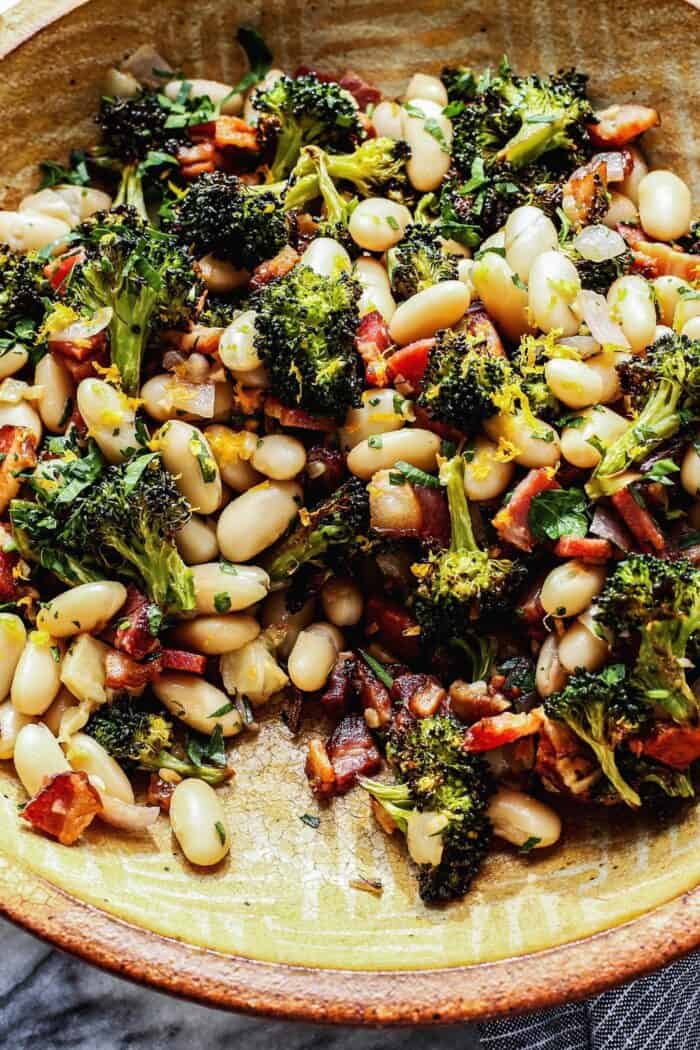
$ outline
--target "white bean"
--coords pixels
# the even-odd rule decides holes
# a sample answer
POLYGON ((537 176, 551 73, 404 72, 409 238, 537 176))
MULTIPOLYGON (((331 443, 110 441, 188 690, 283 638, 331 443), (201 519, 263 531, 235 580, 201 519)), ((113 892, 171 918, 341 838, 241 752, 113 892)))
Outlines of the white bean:
POLYGON ((412 485, 408 483, 397 485, 392 482, 393 472, 389 470, 380 470, 372 478, 368 487, 369 497, 371 528, 379 532, 390 530, 420 530, 423 522, 423 516, 420 504, 412 485))
POLYGON ((673 327, 675 331, 681 331, 687 334, 685 331, 687 325, 690 320, 700 317, 700 298, 696 297, 685 297, 680 299, 676 307, 673 320, 673 327))
POLYGON ((376 259, 361 256, 356 262, 353 271, 362 288, 362 292, 358 306, 361 315, 377 310, 386 322, 390 321, 396 310, 396 303, 393 296, 386 268, 376 259))
POLYGON ((498 445, 482 435, 478 435, 474 440, 470 455, 465 465, 465 491, 468 499, 475 501, 491 500, 502 494, 510 484, 515 470, 514 462, 510 461, 504 462, 498 458, 498 445))
POLYGON ((606 574, 605 567, 587 564, 572 558, 550 571, 543 583, 540 598, 542 606, 548 614, 559 617, 567 617, 576 616, 585 610, 604 585, 606 574))
POLYGON ((201 677, 181 672, 164 672, 153 682, 153 691, 157 697, 172 714, 196 731, 209 735, 220 725, 223 737, 231 737, 241 732, 242 728, 241 716, 237 709, 225 710, 230 707, 230 698, 222 691, 201 677), (215 714, 223 709, 225 713, 219 715, 215 714))
POLYGON ((468 277, 478 296, 484 304, 489 315, 510 341, 517 342, 521 336, 531 329, 528 312, 528 293, 506 259, 494 252, 487 252, 471 265, 468 277))
POLYGON ((392 340, 400 345, 405 345, 416 340, 434 335, 438 329, 452 327, 463 317, 469 306, 471 297, 468 287, 458 280, 450 280, 441 282, 418 293, 399 305, 389 324, 389 332, 392 340))
POLYGON ((44 188, 23 198, 18 207, 19 212, 34 212, 66 223, 71 226, 75 225, 79 220, 79 213, 77 209, 71 206, 72 202, 56 192, 54 188, 44 188))
POLYGON ((64 716, 69 711, 74 715, 78 709, 78 703, 76 697, 64 686, 62 686, 56 698, 48 710, 43 714, 42 719, 43 723, 49 728, 54 735, 60 738, 62 737, 61 729, 64 716))
POLYGON ((383 252, 390 248, 401 240, 407 226, 411 221, 411 214, 406 206, 384 198, 373 197, 361 201, 353 211, 348 224, 350 235, 358 246, 368 251, 383 252))
POLYGON ((602 220, 604 225, 611 229, 615 229, 619 223, 636 223, 638 220, 638 213, 636 205, 631 199, 623 194, 613 190, 610 194, 610 201, 609 206, 602 220))
POLYGON ((564 688, 567 682, 568 676, 559 659, 558 648, 558 640, 556 634, 549 634, 544 641, 540 649, 538 656, 535 675, 535 686, 540 697, 544 699, 564 688))
POLYGON ((606 295, 611 318, 620 325, 629 343, 633 353, 638 353, 652 343, 655 337, 656 319, 656 311, 651 286, 642 276, 631 274, 619 278, 612 284, 606 295))
POLYGON ((269 589, 269 577, 265 571, 255 566, 239 565, 235 566, 217 562, 192 566, 196 603, 196 613, 201 614, 235 612, 253 605, 265 597, 269 589))
POLYGON ((570 625, 559 641, 559 659, 566 671, 573 672, 579 668, 592 672, 600 669, 606 662, 609 652, 609 647, 606 641, 598 637, 584 624, 578 621, 570 625))
POLYGON ((412 402, 404 398, 392 388, 375 389, 362 392, 362 407, 349 409, 343 425, 339 432, 340 445, 343 450, 348 451, 371 436, 384 434, 399 430, 404 426, 407 421, 412 421, 414 417, 412 402))
POLYGON ((233 372, 243 372, 253 370, 260 366, 261 360, 255 347, 255 341, 256 329, 255 324, 256 314, 254 310, 246 310, 239 314, 223 332, 219 344, 219 355, 224 365, 233 372))
POLYGON ((25 626, 20 617, 11 613, 0 613, 0 700, 4 700, 8 697, 16 668, 25 647, 27 635, 25 626))
POLYGON ((219 548, 216 533, 216 525, 212 520, 193 514, 187 524, 175 534, 175 540, 178 550, 185 563, 190 566, 213 561, 219 556, 219 548))
POLYGON ((294 478, 304 469, 306 462, 306 451, 303 444, 297 439, 285 434, 272 434, 258 440, 251 459, 251 466, 268 478, 278 481, 290 480, 294 478))
POLYGON ((37 617, 37 626, 39 630, 45 631, 53 637, 65 638, 81 633, 99 633, 123 605, 126 599, 126 589, 120 582, 103 580, 79 585, 61 593, 39 610, 37 617))
POLYGON ((342 272, 351 272, 352 265, 349 254, 343 246, 332 238, 324 237, 317 237, 307 247, 301 257, 301 265, 308 267, 321 276, 330 277, 335 276, 342 272))
POLYGON ((557 842, 561 834, 561 819, 551 807, 521 792, 506 788, 500 787, 492 799, 487 812, 493 826, 493 834, 519 847, 531 842, 534 848, 545 848, 557 842))
POLYGON ((586 362, 563 358, 553 358, 546 362, 544 368, 545 379, 549 388, 555 396, 568 407, 575 409, 586 407, 599 402, 601 397, 603 387, 602 380, 595 370, 590 368, 586 362))
POLYGON ((324 613, 330 622, 339 627, 351 626, 357 624, 362 617, 363 607, 363 600, 362 591, 352 579, 344 577, 333 577, 324 584, 321 593, 321 600, 324 613))
POLYGON ((16 739, 13 759, 17 774, 28 795, 33 796, 41 789, 45 781, 58 774, 70 771, 70 767, 57 740, 45 725, 37 724, 30 724, 23 727, 19 732, 16 739))
POLYGON ((560 251, 549 250, 542 253, 535 259, 530 271, 528 295, 530 309, 535 322, 544 332, 549 332, 556 328, 561 329, 563 335, 575 335, 579 327, 579 319, 572 308, 580 290, 580 280, 575 265, 560 251))
POLYGON ((621 193, 625 195, 636 205, 639 203, 639 186, 642 180, 648 173, 648 166, 644 157, 639 148, 635 145, 631 145, 626 147, 632 158, 632 169, 619 185, 621 193))
POLYGON ((484 422, 484 429, 490 438, 495 441, 503 440, 511 443, 518 450, 513 459, 519 465, 531 468, 554 466, 559 462, 561 452, 558 434, 554 428, 541 420, 536 420, 534 425, 528 417, 521 413, 513 414, 499 413, 484 422))
POLYGON ((429 100, 442 107, 446 106, 448 102, 447 90, 441 80, 434 76, 416 72, 411 78, 407 86, 404 97, 407 102, 415 99, 422 100, 429 100))
POLYGON ((684 324, 681 330, 682 334, 691 340, 700 340, 700 316, 697 316, 690 319, 684 324))
POLYGON ((399 103, 389 100, 383 100, 378 103, 372 114, 372 122, 378 136, 391 138, 398 141, 403 137, 401 117, 402 108, 399 103))
POLYGON ((452 122, 443 114, 443 106, 430 100, 416 99, 402 108, 401 115, 402 136, 408 143, 411 149, 411 155, 406 166, 408 177, 413 187, 422 192, 434 190, 440 185, 450 166, 450 151, 452 140, 452 122), (425 128, 428 120, 433 133, 425 128))
POLYGON ((208 96, 215 105, 219 105, 221 113, 229 115, 237 115, 241 113, 244 102, 243 95, 239 92, 234 92, 231 85, 213 80, 198 78, 193 78, 186 81, 178 80, 169 81, 164 88, 164 94, 171 100, 177 99, 185 84, 189 85, 187 97, 191 99, 208 96))
POLYGON ((160 444, 164 466, 175 476, 178 487, 193 508, 203 514, 210 514, 218 508, 221 498, 221 478, 218 466, 205 435, 195 427, 180 420, 170 420, 159 432, 160 444))
POLYGON ((204 432, 220 471, 223 481, 236 492, 244 492, 263 481, 262 475, 252 467, 250 460, 256 447, 258 439, 256 435, 249 431, 235 432, 226 426, 215 424, 206 428, 204 432))
POLYGON ((172 795, 169 814, 172 830, 187 860, 197 866, 210 867, 220 863, 230 851, 231 842, 223 808, 213 788, 202 780, 186 779, 177 785, 172 795))
POLYGON ((47 633, 42 631, 35 631, 30 634, 18 661, 12 681, 10 696, 14 707, 21 713, 30 716, 42 715, 50 706, 60 687, 61 653, 47 633))
POLYGON ((92 737, 80 731, 71 737, 66 750, 66 757, 71 767, 75 770, 84 772, 91 776, 99 777, 109 795, 127 803, 134 804, 135 800, 133 788, 127 776, 112 756, 92 737))
POLYGON ((41 442, 43 429, 40 417, 34 408, 23 400, 16 403, 0 401, 0 426, 16 426, 28 428, 36 439, 37 445, 41 442))
POLYGON ((33 211, 0 211, 0 243, 5 243, 13 250, 19 252, 28 252, 41 249, 56 241, 62 240, 69 234, 71 227, 67 222, 33 211))
POLYGON ((558 244, 558 235, 553 222, 537 207, 526 205, 514 209, 508 217, 504 230, 506 259, 511 269, 517 273, 523 282, 527 282, 534 260, 544 252, 556 248, 558 244))
POLYGON ((121 462, 138 444, 135 423, 135 411, 124 394, 103 380, 90 377, 80 381, 77 392, 78 409, 105 458, 112 464, 121 462))
POLYGON ((601 386, 598 403, 605 404, 617 401, 622 395, 619 376, 616 365, 631 355, 614 351, 612 353, 604 352, 587 358, 585 363, 588 369, 598 376, 601 386))
POLYGON ((687 294, 692 292, 692 287, 684 280, 676 276, 668 274, 656 278, 651 282, 655 297, 660 321, 663 325, 671 327, 674 323, 674 317, 677 306, 682 299, 681 292, 687 294))
POLYGON ((64 429, 75 392, 73 380, 68 370, 54 354, 46 353, 36 366, 34 382, 45 389, 38 401, 39 414, 45 427, 53 433, 60 433, 64 429))
POLYGON ((671 241, 684 235, 689 230, 692 214, 692 203, 690 190, 685 182, 671 171, 657 170, 651 172, 642 178, 638 187, 640 220, 643 228, 651 237, 664 241, 671 241))
POLYGON ((197 263, 197 267, 206 286, 212 293, 225 295, 247 284, 250 279, 249 271, 235 267, 230 261, 220 259, 210 253, 200 258, 197 263))
MULTIPOLYGON (((90 709, 107 701, 107 695, 105 685, 106 674, 105 667, 106 654, 111 650, 105 643, 88 634, 80 634, 73 640, 63 659, 60 676, 61 683, 66 686, 70 693, 90 709)), ((80 725, 85 725, 86 717, 80 725)), ((61 728, 64 732, 63 722, 61 728)))
POLYGON ((20 344, 16 344, 4 352, 0 357, 0 380, 12 375, 21 370, 27 363, 29 356, 28 351, 20 344))
POLYGON ((602 404, 582 411, 583 425, 566 426, 561 434, 561 451, 564 458, 570 463, 580 468, 589 469, 595 467, 601 459, 601 454, 591 441, 592 439, 606 447, 627 430, 631 422, 602 404))
POLYGON ((475 290, 472 278, 473 268, 475 264, 473 259, 469 258, 461 258, 458 263, 458 279, 470 290, 470 299, 473 295, 475 290))
POLYGON ((0 703, 0 761, 12 759, 18 734, 24 726, 30 724, 32 720, 30 716, 24 715, 17 711, 10 701, 0 703))
POLYGON ((440 438, 432 432, 418 428, 407 428, 367 439, 361 442, 352 449, 347 458, 347 465, 350 472, 366 481, 380 470, 393 468, 400 459, 416 467, 428 471, 434 471, 436 464, 436 458, 440 448, 440 438))
POLYGON ((174 627, 171 632, 173 640, 178 644, 209 656, 219 655, 240 649, 258 636, 261 628, 254 616, 243 614, 200 616, 192 620, 184 621, 174 627))
POLYGON ((122 71, 114 67, 112 67, 107 70, 103 84, 104 94, 111 97, 128 98, 134 97, 140 93, 141 89, 141 85, 137 79, 131 73, 122 71))
POLYGON ((294 482, 264 482, 234 499, 221 514, 217 526, 217 540, 224 557, 234 562, 246 562, 267 548, 282 536, 297 515, 302 495, 302 488, 294 482))
POLYGON ((680 476, 681 483, 686 492, 692 497, 696 497, 700 496, 700 455, 693 445, 689 445, 686 451, 682 462, 680 476))
POLYGON ((335 663, 338 651, 332 640, 327 634, 309 629, 300 631, 288 660, 288 673, 294 685, 305 692, 314 692, 324 685, 335 663))
POLYGON ((287 659, 301 630, 309 626, 313 620, 316 601, 312 598, 306 601, 299 611, 291 613, 287 610, 286 601, 286 592, 281 589, 270 594, 263 605, 262 614, 262 623, 264 627, 283 627, 285 632, 283 640, 277 645, 277 651, 283 659, 287 659))

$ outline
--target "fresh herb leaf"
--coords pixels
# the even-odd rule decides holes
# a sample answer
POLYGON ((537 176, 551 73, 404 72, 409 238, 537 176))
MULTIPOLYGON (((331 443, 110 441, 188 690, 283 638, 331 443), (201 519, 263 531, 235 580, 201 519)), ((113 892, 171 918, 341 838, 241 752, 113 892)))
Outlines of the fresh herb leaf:
POLYGON ((388 688, 391 688, 393 684, 393 679, 379 661, 374 658, 363 649, 358 649, 359 654, 378 679, 388 688))
POLYGON ((383 445, 382 435, 373 435, 368 438, 368 446, 373 449, 382 449, 383 445))
POLYGON ((542 838, 535 836, 530 836, 519 849, 519 853, 527 855, 540 844, 542 838))
POLYGON ((225 829, 223 825, 220 821, 217 821, 214 826, 222 846, 226 844, 226 833, 225 829))
POLYGON ((588 509, 588 502, 583 491, 579 489, 551 489, 540 493, 532 500, 528 516, 528 524, 535 538, 556 540, 563 536, 573 536, 581 538, 587 534, 589 524, 588 509))
POLYGON ((318 829, 321 822, 319 817, 308 813, 304 813, 299 818, 303 823, 310 827, 314 829, 318 829))
POLYGON ((84 186, 89 185, 90 179, 86 163, 86 155, 84 151, 75 150, 70 153, 69 168, 52 161, 41 162, 39 166, 42 177, 39 189, 51 188, 61 184, 84 186))
POLYGON ((642 475, 645 482, 656 482, 668 486, 673 486, 673 479, 669 476, 677 472, 681 469, 673 460, 668 458, 655 461, 651 468, 642 475))
POLYGON ((273 55, 265 41, 258 31, 254 27, 240 26, 236 34, 236 39, 246 54, 250 68, 249 72, 245 73, 234 87, 233 91, 237 93, 246 91, 265 77, 272 65, 273 55))
POLYGON ((433 488, 440 488, 440 483, 438 478, 404 461, 398 460, 395 465, 395 470, 409 482, 416 485, 433 488))
POLYGON ((159 457, 159 453, 155 452, 139 456, 130 461, 126 467, 124 488, 127 495, 133 492, 139 483, 145 471, 153 460, 159 457))
POLYGON ((224 716, 236 708, 234 702, 228 702, 213 712, 207 717, 212 718, 219 718, 224 716))
POLYGON ((222 614, 228 612, 231 608, 231 604, 232 604, 230 595, 226 592, 218 592, 214 597, 214 604, 216 612, 222 614))

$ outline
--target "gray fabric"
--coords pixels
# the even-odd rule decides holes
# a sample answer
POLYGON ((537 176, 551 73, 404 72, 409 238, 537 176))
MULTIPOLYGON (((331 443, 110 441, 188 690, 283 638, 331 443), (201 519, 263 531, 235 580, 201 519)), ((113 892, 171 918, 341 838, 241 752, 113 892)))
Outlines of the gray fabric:
POLYGON ((694 953, 659 972, 598 996, 585 1003, 568 1005, 548 1011, 537 1011, 519 1018, 500 1019, 479 1026, 482 1050, 700 1050, 700 953, 694 953))

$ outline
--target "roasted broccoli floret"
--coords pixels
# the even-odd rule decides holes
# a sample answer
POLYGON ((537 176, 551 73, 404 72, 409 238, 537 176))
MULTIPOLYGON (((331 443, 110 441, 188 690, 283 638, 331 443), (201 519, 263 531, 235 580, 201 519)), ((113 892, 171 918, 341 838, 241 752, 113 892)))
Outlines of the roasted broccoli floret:
MULTIPOLYGON (((323 200, 324 214, 318 225, 317 236, 329 237, 341 243, 352 256, 358 255, 360 249, 349 233, 348 224, 353 211, 358 202, 356 197, 346 198, 339 190, 328 171, 328 164, 331 159, 330 155, 315 147, 306 147, 305 152, 305 165, 308 160, 312 161, 317 187, 317 195, 323 200)), ((309 176, 305 176, 291 188, 287 196, 286 205, 299 200, 302 189, 309 184, 309 176)))
POLYGON ((659 762, 655 762, 643 755, 638 756, 623 748, 617 755, 617 765, 625 781, 637 791, 645 807, 651 807, 662 812, 666 808, 665 804, 678 799, 689 799, 695 797, 695 790, 692 778, 688 771, 674 769, 659 762))
POLYGON ((619 635, 628 634, 639 643, 638 653, 629 678, 630 688, 651 708, 658 707, 676 722, 687 723, 697 719, 699 702, 687 681, 686 669, 689 665, 688 652, 700 628, 700 571, 684 560, 673 561, 661 560, 649 555, 630 555, 618 565, 598 599, 597 619, 619 635))
POLYGON ((285 582, 304 564, 322 558, 329 550, 334 557, 340 555, 346 563, 349 554, 357 545, 358 537, 367 531, 369 516, 369 502, 366 486, 360 479, 352 477, 348 480, 312 511, 305 514, 303 522, 271 552, 266 567, 273 586, 285 582))
POLYGON ((624 778, 617 765, 616 750, 628 736, 644 731, 650 720, 650 711, 646 704, 638 699, 626 676, 624 664, 614 664, 597 673, 592 673, 579 669, 569 679, 564 689, 545 699, 544 709, 547 716, 564 723, 590 747, 611 786, 622 801, 634 808, 641 806, 640 795, 624 778))
POLYGON ((438 233, 429 225, 417 223, 408 226, 401 241, 387 252, 387 268, 392 289, 399 298, 406 299, 442 281, 457 279, 457 260, 455 256, 446 254, 442 249, 438 233))
POLYGON ((527 335, 523 337, 512 359, 513 368, 521 387, 527 398, 532 410, 537 417, 549 421, 556 419, 560 412, 562 405, 550 389, 545 376, 545 366, 548 360, 566 353, 565 348, 556 343, 557 331, 538 337, 527 335))
POLYGON ((514 590, 523 581, 523 570, 519 564, 504 558, 493 558, 478 546, 474 537, 469 509, 464 486, 465 474, 463 456, 455 456, 441 467, 441 481, 446 485, 451 525, 451 543, 449 549, 429 555, 427 559, 411 566, 417 581, 415 612, 417 620, 428 639, 443 640, 463 637, 475 620, 484 615, 503 609, 512 599, 514 590))
POLYGON ((275 139, 275 155, 270 167, 271 181, 283 180, 289 175, 297 161, 302 148, 307 145, 318 145, 327 150, 338 152, 351 149, 366 136, 352 97, 336 83, 321 82, 313 73, 293 78, 283 75, 270 88, 257 90, 253 97, 253 104, 261 114, 259 123, 264 135, 271 129, 275 139))
POLYGON ((389 815, 406 838, 409 854, 419 867, 418 878, 420 897, 429 904, 461 898, 467 891, 482 862, 489 845, 491 830, 487 809, 493 788, 487 765, 480 756, 467 753, 463 748, 464 727, 450 717, 439 715, 411 722, 400 729, 391 729, 387 746, 387 757, 397 778, 393 785, 363 778, 358 781, 389 815))
POLYGON ((83 730, 95 740, 118 762, 128 770, 141 770, 153 772, 165 769, 178 773, 182 778, 191 777, 201 779, 216 787, 231 778, 231 771, 225 767, 210 765, 201 765, 176 756, 172 751, 173 743, 173 723, 159 711, 148 710, 127 696, 104 705, 94 712, 83 730))
POLYGON ((626 483, 623 474, 678 431, 682 424, 684 411, 696 412, 700 407, 700 340, 691 341, 683 335, 670 334, 661 337, 647 351, 645 357, 636 357, 621 364, 618 369, 623 389, 629 396, 637 415, 629 428, 606 448, 587 486, 588 494, 594 498, 611 494, 626 483))
POLYGON ((33 347, 37 330, 48 305, 49 286, 43 274, 43 264, 35 258, 12 251, 9 247, 0 244, 0 355, 19 344, 29 350, 33 347))
POLYGON ((483 421, 499 412, 498 400, 503 389, 514 382, 514 373, 507 360, 487 353, 479 341, 468 335, 450 330, 439 331, 434 345, 430 350, 418 404, 438 420, 469 434, 479 430, 483 421))
POLYGON ((271 258, 287 243, 288 233, 286 220, 277 194, 247 187, 237 176, 214 171, 200 176, 174 206, 172 230, 186 246, 190 246, 196 256, 212 253, 219 258, 228 260, 241 269, 251 270, 262 261, 271 258))
MULTIPOLYGON (((362 198, 380 195, 389 197, 400 196, 407 188, 406 161, 410 155, 410 149, 406 143, 385 137, 366 140, 351 153, 326 153, 325 158, 326 169, 333 182, 348 182, 362 198)), ((292 173, 291 186, 287 194, 286 207, 299 206, 297 186, 315 173, 313 157, 303 151, 292 173)))
POLYGON ((477 248, 485 238, 502 227, 511 211, 528 199, 528 189, 507 172, 485 174, 482 160, 478 157, 472 164, 472 175, 465 183, 453 177, 444 182, 440 195, 440 209, 439 230, 444 237, 453 239, 470 248, 477 248))
POLYGON ((109 329, 110 356, 120 373, 123 390, 133 396, 138 392, 143 352, 151 332, 159 328, 177 328, 189 320, 203 287, 194 270, 191 254, 179 244, 176 238, 149 225, 133 209, 123 208, 96 217, 77 228, 71 238, 71 252, 82 249, 82 258, 71 270, 63 286, 62 303, 72 307, 78 315, 91 316, 100 308, 110 308, 112 313, 109 329))
POLYGON ((583 288, 605 295, 612 284, 616 279, 629 273, 632 269, 633 259, 631 250, 626 249, 617 256, 598 262, 586 259, 572 249, 566 250, 575 265, 583 288))
POLYGON ((359 321, 358 304, 361 288, 347 272, 324 277, 305 265, 298 265, 283 277, 267 285, 256 299, 256 348, 267 367, 273 391, 285 405, 301 407, 309 412, 333 417, 342 422, 350 405, 358 403, 362 387, 360 360, 355 348, 355 336, 359 321))

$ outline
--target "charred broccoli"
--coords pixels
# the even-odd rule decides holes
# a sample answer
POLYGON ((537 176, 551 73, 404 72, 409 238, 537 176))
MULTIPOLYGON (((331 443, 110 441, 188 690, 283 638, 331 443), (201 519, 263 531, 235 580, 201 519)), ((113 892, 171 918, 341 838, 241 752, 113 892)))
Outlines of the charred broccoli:
POLYGON ((395 784, 386 784, 360 777, 360 783, 389 815, 406 838, 409 853, 419 868, 418 878, 420 897, 429 904, 461 898, 467 892, 489 846, 491 828, 486 811, 493 788, 486 764, 480 756, 467 753, 463 747, 464 727, 450 717, 435 715, 391 730, 387 746, 387 758, 397 778, 395 784))
MULTIPOLYGON (((406 143, 385 137, 366 140, 351 153, 326 153, 324 160, 329 177, 336 182, 349 182, 361 197, 400 195, 407 187, 406 161, 410 155, 410 149, 406 143)), ((287 207, 296 206, 296 184, 303 183, 315 173, 313 156, 303 151, 292 173, 290 189, 287 194, 287 207)))
POLYGON ((649 555, 629 555, 608 579, 598 599, 597 620, 617 633, 629 635, 638 641, 639 649, 629 680, 630 687, 650 708, 661 707, 675 722, 684 723, 697 720, 699 701, 687 681, 686 669, 689 665, 688 652, 700 629, 700 571, 684 560, 673 561, 661 560, 649 555))
POLYGON ((161 769, 171 770, 184 778, 191 777, 201 779, 216 787, 231 778, 231 771, 224 766, 204 765, 178 757, 172 752, 173 740, 173 723, 161 713, 140 706, 129 697, 124 697, 104 705, 92 714, 83 731, 95 740, 118 762, 128 770, 140 770, 157 772, 161 769))
POLYGON ((356 281, 346 272, 324 277, 304 265, 297 265, 287 275, 267 285, 256 299, 256 346, 268 369, 272 390, 285 405, 301 407, 309 412, 333 417, 342 422, 349 407, 358 402, 362 386, 360 360, 355 348, 355 336, 359 320, 358 305, 360 290, 356 281))
POLYGON ((406 299, 442 281, 457 279, 457 260, 455 256, 444 253, 442 249, 439 234, 431 227, 421 223, 408 225, 401 241, 387 252, 387 268, 392 289, 399 298, 406 299))
POLYGON ((506 359, 488 354, 472 336, 450 330, 439 331, 434 345, 430 350, 418 404, 439 421, 453 426, 467 434, 473 433, 480 429, 482 422, 499 411, 497 401, 504 388, 514 380, 513 371, 506 359))
POLYGON ((412 571, 417 580, 415 615, 422 629, 429 639, 461 638, 476 618, 497 611, 512 600, 513 591, 523 580, 522 566, 508 559, 491 558, 487 552, 479 548, 474 537, 469 509, 464 486, 464 458, 456 455, 441 467, 441 481, 446 485, 452 533, 450 548, 438 553, 431 553, 427 560, 412 565, 412 571))

